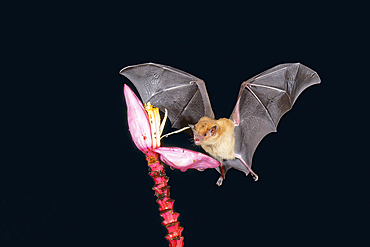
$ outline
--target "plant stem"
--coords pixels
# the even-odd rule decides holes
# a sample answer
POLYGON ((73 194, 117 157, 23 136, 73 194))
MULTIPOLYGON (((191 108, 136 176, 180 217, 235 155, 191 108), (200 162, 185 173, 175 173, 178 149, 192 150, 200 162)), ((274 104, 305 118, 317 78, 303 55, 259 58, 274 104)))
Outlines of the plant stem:
POLYGON ((169 187, 167 183, 169 179, 166 175, 164 167, 160 162, 158 158, 158 154, 149 151, 147 154, 146 152, 149 169, 149 174, 153 179, 155 184, 152 189, 154 190, 156 195, 158 199, 156 200, 160 207, 159 208, 160 214, 164 219, 162 223, 168 231, 168 233, 165 237, 169 242, 171 247, 182 247, 184 244, 183 240, 185 238, 181 235, 183 228, 179 226, 179 222, 177 220, 179 216, 179 213, 174 213, 173 208, 174 200, 170 198, 170 194, 169 187))

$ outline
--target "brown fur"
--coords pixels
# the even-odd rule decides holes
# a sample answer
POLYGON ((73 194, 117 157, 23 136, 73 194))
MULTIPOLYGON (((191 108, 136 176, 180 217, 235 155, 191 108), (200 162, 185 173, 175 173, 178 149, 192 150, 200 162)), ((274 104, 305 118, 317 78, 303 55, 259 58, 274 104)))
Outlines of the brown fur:
POLYGON ((234 124, 231 120, 224 118, 218 120, 212 119, 208 117, 202 117, 195 126, 194 128, 198 135, 202 136, 209 131, 212 127, 217 126, 216 133, 214 136, 210 136, 209 134, 201 141, 200 146, 207 152, 215 158, 219 160, 226 159, 235 159, 234 152, 235 141, 234 132, 234 124))

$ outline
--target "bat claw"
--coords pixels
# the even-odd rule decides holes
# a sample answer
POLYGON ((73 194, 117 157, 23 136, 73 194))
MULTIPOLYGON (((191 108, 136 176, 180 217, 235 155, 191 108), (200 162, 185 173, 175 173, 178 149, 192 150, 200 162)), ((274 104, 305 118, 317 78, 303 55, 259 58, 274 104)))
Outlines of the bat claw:
POLYGON ((255 180, 253 181, 258 181, 259 178, 258 175, 253 172, 251 172, 249 173, 246 173, 246 176, 248 176, 250 173, 253 178, 255 180))
POLYGON ((224 179, 223 180, 222 176, 220 176, 216 183, 217 186, 221 186, 224 179))

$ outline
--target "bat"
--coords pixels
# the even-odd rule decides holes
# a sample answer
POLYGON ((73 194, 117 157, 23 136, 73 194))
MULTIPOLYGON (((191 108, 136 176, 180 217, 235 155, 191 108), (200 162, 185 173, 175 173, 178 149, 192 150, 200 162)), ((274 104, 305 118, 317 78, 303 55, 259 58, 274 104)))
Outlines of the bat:
POLYGON ((119 73, 131 81, 137 89, 143 102, 148 102, 157 107, 163 112, 167 109, 169 118, 173 128, 179 129, 188 126, 192 129, 195 144, 200 146, 208 153, 220 162, 220 166, 215 169, 221 174, 216 184, 221 185, 228 170, 233 168, 243 172, 247 175, 251 174, 255 181, 259 180, 257 174, 251 169, 253 155, 257 146, 266 135, 277 130, 277 126, 282 116, 291 109, 299 95, 308 87, 321 82, 317 73, 311 69, 299 63, 287 63, 278 65, 255 76, 242 83, 240 89, 234 109, 229 119, 223 118, 216 120, 210 102, 204 81, 192 75, 178 69, 164 65, 152 63, 144 63, 123 68, 119 73))

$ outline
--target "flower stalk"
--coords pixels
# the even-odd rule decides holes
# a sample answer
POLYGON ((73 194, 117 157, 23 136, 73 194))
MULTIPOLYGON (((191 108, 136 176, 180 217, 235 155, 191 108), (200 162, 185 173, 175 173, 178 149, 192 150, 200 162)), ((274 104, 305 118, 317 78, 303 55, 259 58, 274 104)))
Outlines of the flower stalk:
POLYGON ((178 218, 179 214, 174 212, 173 209, 174 200, 170 198, 170 194, 169 187, 167 184, 169 179, 166 175, 164 167, 160 162, 158 158, 158 154, 152 152, 148 152, 147 157, 148 164, 149 168, 149 174, 153 179, 155 184, 152 189, 154 190, 156 195, 158 199, 156 200, 159 205, 160 214, 163 218, 162 225, 166 227, 168 233, 165 237, 169 242, 171 247, 182 247, 184 244, 183 239, 185 238, 181 235, 183 228, 179 226, 178 218))

